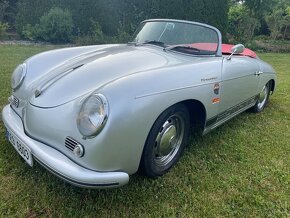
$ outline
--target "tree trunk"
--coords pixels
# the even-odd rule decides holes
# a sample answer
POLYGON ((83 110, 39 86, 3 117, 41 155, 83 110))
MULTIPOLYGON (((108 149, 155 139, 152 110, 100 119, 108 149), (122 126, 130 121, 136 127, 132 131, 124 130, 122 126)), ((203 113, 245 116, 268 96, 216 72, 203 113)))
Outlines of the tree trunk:
POLYGON ((284 41, 285 39, 288 27, 288 25, 286 25, 284 30, 283 39, 284 41))

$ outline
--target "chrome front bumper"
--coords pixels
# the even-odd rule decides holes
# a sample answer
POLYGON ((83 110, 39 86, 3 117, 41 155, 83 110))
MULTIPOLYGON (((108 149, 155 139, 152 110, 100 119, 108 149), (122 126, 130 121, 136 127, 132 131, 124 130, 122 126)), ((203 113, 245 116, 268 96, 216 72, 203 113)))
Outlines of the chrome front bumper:
POLYGON ((90 170, 78 165, 66 156, 60 152, 53 148, 47 145, 33 139, 26 135, 24 130, 22 121, 18 115, 13 111, 9 105, 4 107, 2 114, 2 119, 4 124, 6 128, 13 132, 23 143, 30 148, 34 159, 51 172, 62 179, 74 185, 87 188, 102 188, 117 187, 122 186, 128 183, 129 179, 129 174, 122 172, 98 172, 90 170))

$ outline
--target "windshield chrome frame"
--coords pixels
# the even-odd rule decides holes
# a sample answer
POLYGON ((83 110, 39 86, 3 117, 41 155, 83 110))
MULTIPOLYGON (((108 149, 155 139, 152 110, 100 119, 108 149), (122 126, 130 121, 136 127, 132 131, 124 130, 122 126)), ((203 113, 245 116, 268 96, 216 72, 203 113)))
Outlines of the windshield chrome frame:
MULTIPOLYGON (((205 27, 211 29, 216 32, 216 33, 218 37, 218 46, 216 52, 216 54, 210 55, 202 55, 203 56, 214 56, 221 57, 222 55, 222 37, 220 31, 216 28, 210 25, 202 23, 192 21, 188 21, 175 19, 148 19, 143 21, 139 24, 141 25, 145 23, 152 22, 173 22, 180 23, 191 24, 205 27)), ((175 52, 184 54, 188 55, 201 56, 201 55, 193 54, 188 54, 181 52, 173 51, 175 52)), ((136 33, 135 31, 134 36, 136 33)), ((139 28, 136 30, 137 31, 139 28)))

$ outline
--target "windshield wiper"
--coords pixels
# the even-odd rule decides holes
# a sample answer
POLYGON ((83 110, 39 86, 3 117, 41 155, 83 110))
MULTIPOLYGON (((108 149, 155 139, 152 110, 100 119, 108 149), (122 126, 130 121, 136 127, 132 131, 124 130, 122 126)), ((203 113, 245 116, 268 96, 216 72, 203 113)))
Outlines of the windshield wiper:
POLYGON ((139 44, 153 44, 158 45, 165 46, 164 42, 159 41, 155 40, 149 40, 145 41, 139 44))
POLYGON ((150 44, 156 45, 160 46, 165 47, 165 43, 160 41, 154 40, 147 40, 143 42, 128 42, 128 44, 134 44, 136 46, 150 44))
POLYGON ((198 49, 190 46, 182 45, 174 45, 166 47, 165 46, 164 51, 165 51, 177 49, 188 49, 196 53, 198 53, 201 51, 198 49))

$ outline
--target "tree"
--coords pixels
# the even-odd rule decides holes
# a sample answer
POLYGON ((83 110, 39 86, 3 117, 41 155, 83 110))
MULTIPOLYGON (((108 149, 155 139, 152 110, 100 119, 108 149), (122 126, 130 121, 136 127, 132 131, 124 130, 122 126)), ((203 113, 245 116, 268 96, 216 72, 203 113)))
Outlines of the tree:
POLYGON ((52 2, 49 0, 36 0, 38 1, 19 0, 17 3, 17 12, 18 10, 15 20, 15 26, 17 31, 21 36, 24 27, 28 24, 32 25, 33 26, 37 24, 38 23, 41 16, 49 11, 52 6, 52 2))
POLYGON ((6 10, 8 7, 9 6, 8 1, 4 0, 0 0, 0 22, 4 22, 4 17, 6 13, 6 10))
POLYGON ((271 32, 270 35, 273 40, 280 39, 278 38, 285 40, 288 36, 288 32, 290 24, 290 6, 286 6, 290 4, 288 1, 280 0, 279 2, 271 13, 265 17, 265 19, 269 28, 270 32, 271 32))
POLYGON ((6 32, 9 27, 8 23, 4 22, 4 18, 6 13, 6 9, 8 8, 8 2, 4 0, 0 0, 0 37, 1 39, 4 35, 5 37, 6 32))
POLYGON ((244 4, 248 7, 250 11, 250 15, 258 19, 260 19, 262 18, 274 8, 277 4, 279 0, 243 0, 244 4))
POLYGON ((1 13, 4 17, 4 22, 10 23, 9 24, 9 28, 11 29, 15 29, 15 19, 17 12, 17 4, 18 0, 6 0, 7 3, 8 1, 8 7, 6 9, 5 13, 2 14, 1 9, 0 11, 0 15, 1 13))
POLYGON ((227 25, 228 0, 142 0, 39 0, 35 1, 27 0, 18 0, 18 12, 16 18, 16 26, 18 33, 22 33, 26 26, 25 32, 30 34, 31 26, 34 27, 39 21, 40 17, 54 7, 65 8, 71 12, 74 24, 73 36, 84 36, 92 33, 93 23, 98 23, 104 35, 116 38, 127 38, 128 34, 132 34, 135 30, 141 21, 150 18, 162 18, 183 19, 204 22, 215 26, 222 31, 225 36, 227 25), (121 34, 123 37, 117 37, 121 34))
POLYGON ((71 13, 67 10, 63 10, 60 8, 56 7, 51 9, 50 10, 47 14, 43 15, 40 19, 40 37, 46 41, 55 42, 68 42, 70 41, 72 36, 73 22, 71 13))
POLYGON ((243 4, 237 4, 233 6, 232 6, 229 11, 229 32, 237 41, 241 42, 245 42, 253 39, 254 34, 256 30, 260 27, 260 23, 259 20, 250 16, 250 12, 247 6, 243 4))
POLYGON ((287 36, 288 33, 288 38, 290 38, 289 27, 290 29, 290 7, 289 5, 286 9, 286 14, 284 23, 284 27, 283 40, 285 40, 287 36))

